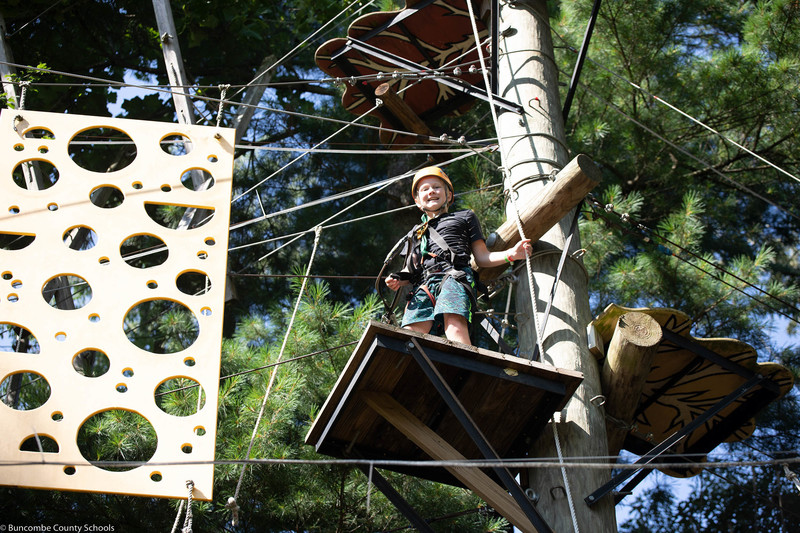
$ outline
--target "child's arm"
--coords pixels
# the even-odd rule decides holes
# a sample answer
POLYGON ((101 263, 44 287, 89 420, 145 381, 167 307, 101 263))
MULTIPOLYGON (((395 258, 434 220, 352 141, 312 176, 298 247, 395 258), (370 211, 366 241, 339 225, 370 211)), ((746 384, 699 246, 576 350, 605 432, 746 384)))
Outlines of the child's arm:
POLYGON ((477 265, 484 268, 498 266, 508 262, 523 259, 532 252, 532 247, 530 239, 526 239, 522 240, 512 247, 504 251, 489 252, 484 239, 480 239, 473 241, 471 247, 473 256, 477 265))

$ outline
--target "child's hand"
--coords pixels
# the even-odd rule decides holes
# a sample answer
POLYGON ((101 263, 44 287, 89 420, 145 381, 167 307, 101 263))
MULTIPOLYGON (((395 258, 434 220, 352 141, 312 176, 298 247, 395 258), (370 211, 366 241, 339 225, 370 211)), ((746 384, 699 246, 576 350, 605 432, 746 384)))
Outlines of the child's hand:
POLYGON ((519 242, 513 247, 506 252, 509 259, 514 261, 523 259, 532 253, 532 245, 530 239, 524 239, 519 242))
POLYGON ((397 291, 401 287, 409 284, 409 280, 402 279, 396 274, 390 274, 385 280, 386 285, 393 291, 397 291))

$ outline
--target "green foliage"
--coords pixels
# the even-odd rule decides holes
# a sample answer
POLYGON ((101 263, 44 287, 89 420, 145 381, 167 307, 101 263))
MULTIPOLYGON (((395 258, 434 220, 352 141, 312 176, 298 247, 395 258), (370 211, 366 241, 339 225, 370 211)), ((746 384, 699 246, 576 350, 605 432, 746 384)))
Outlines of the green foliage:
MULTIPOLYGON (((784 363, 800 376, 798 348, 776 346, 772 337, 775 312, 753 296, 797 318, 796 310, 769 298, 795 303, 800 295, 800 238, 796 181, 732 144, 738 143, 797 176, 800 147, 796 129, 800 88, 800 19, 796 0, 745 2, 662 0, 603 3, 567 127, 569 148, 591 155, 603 172, 599 210, 585 208, 580 225, 593 313, 610 304, 676 307, 693 317, 697 337, 733 337, 755 345, 761 358, 784 363), (663 104, 669 102, 730 139, 725 140, 663 104)), ((382 309, 370 280, 309 281, 281 360, 315 354, 275 367, 302 280, 271 276, 303 273, 313 242, 312 232, 284 247, 290 234, 306 231, 325 221, 348 223, 322 230, 314 275, 375 275, 389 247, 419 218, 414 208, 358 222, 353 219, 410 204, 407 182, 400 182, 342 214, 356 199, 338 199, 282 215, 275 213, 396 175, 428 162, 423 155, 311 154, 286 167, 299 154, 237 149, 232 224, 249 222, 230 232, 229 285, 238 296, 226 304, 216 457, 233 460, 244 458, 272 371, 277 372, 250 456, 257 458, 324 459, 302 442, 351 352, 349 345, 382 309)), ((220 83, 233 84, 227 98, 240 103, 258 67, 266 56, 280 57, 299 44, 296 54, 277 67, 242 142, 286 148, 312 147, 342 127, 315 117, 353 120, 340 104, 341 86, 299 81, 323 77, 314 65, 313 48, 323 41, 303 41, 344 8, 342 2, 234 0, 171 1, 184 61, 196 95, 218 98, 220 83)), ((168 83, 151 2, 92 0, 55 3, 51 0, 5 0, 2 10, 17 63, 110 80, 168 83)), ((403 527, 407 523, 361 473, 347 466, 248 465, 239 502, 243 531, 377 531, 403 527)), ((745 482, 786 508, 791 488, 767 469, 735 474, 727 483, 710 478, 684 503, 659 486, 636 500, 623 531, 776 530, 787 522, 769 505, 735 492, 745 482)), ((173 523, 178 503, 152 499, 1 488, 0 509, 4 519, 46 524, 70 517, 104 517, 135 532, 173 523)), ((161 92, 120 92, 60 74, 21 69, 16 79, 35 82, 27 89, 27 109, 175 122, 172 100, 161 92)), ((424 517, 467 513, 433 523, 441 531, 503 531, 507 524, 488 513, 477 513, 478 499, 462 490, 390 473, 385 475, 424 517)), ((104 412, 86 425, 80 443, 89 460, 143 460, 153 451, 154 437, 131 411, 104 412)), ((130 310, 125 330, 133 344, 160 355, 188 347, 197 334, 197 321, 187 309, 153 303, 130 310)), ((447 168, 458 192, 474 191, 459 197, 457 207, 475 209, 487 234, 501 224, 505 214, 499 170, 499 154, 464 159, 447 168)), ((571 70, 594 1, 550 2, 557 64, 565 74, 571 70)), ((798 448, 798 402, 794 394, 762 412, 752 444, 767 451, 798 448)), ((232 529, 223 503, 234 491, 242 467, 221 464, 215 471, 215 501, 194 507, 197 530, 232 529)), ((195 383, 180 378, 159 385, 155 402, 176 417, 190 415, 205 398, 195 383)), ((486 103, 462 115, 429 122, 436 131, 474 139, 495 137, 486 103)), ((377 132, 351 126, 322 148, 377 147, 377 132)), ((10 325, 0 325, 4 351, 38 352, 38 343, 10 325)), ((121 166, 125 157, 88 154, 77 159, 102 172, 121 166)), ((164 205, 149 211, 158 223, 173 228, 184 212, 164 205)), ((198 123, 214 124, 218 103, 195 99, 198 123)), ((24 389, 33 392, 29 406, 51 393, 32 373, 24 389)), ((141 235, 122 245, 123 257, 154 244, 141 235)), ((240 106, 227 104, 221 125, 231 126, 240 106)), ((394 10, 404 6, 401 0, 382 0, 371 9, 394 10)), ((164 259, 153 253, 132 262, 140 269, 164 259)), ((321 39, 345 35, 346 22, 328 28, 321 39)), ((19 387, 8 379, 0 395, 19 387)), ((2 242, 11 247, 17 236, 7 235, 2 242)), ((0 99, 0 106, 13 108, 18 103, 0 99)))

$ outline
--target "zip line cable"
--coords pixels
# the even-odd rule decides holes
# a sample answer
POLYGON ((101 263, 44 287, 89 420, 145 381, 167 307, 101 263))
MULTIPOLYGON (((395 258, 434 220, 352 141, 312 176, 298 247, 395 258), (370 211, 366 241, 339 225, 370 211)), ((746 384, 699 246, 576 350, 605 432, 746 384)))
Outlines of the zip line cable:
MULTIPOLYGON (((83 463, 52 461, 0 461, 0 467, 36 466, 47 465, 115 467, 213 465, 218 466, 225 465, 246 466, 279 465, 291 466, 306 465, 356 466, 360 465, 387 468, 393 467, 444 468, 450 467, 483 469, 495 467, 544 469, 561 468, 562 464, 552 458, 518 458, 489 460, 483 459, 441 460, 342 459, 298 459, 276 458, 251 458, 249 459, 217 459, 205 461, 169 461, 157 462, 100 460, 83 463)), ((563 466, 568 469, 619 470, 643 470, 684 469, 688 466, 686 461, 651 463, 612 463, 620 456, 584 456, 580 457, 566 457, 563 466)), ((727 461, 691 461, 691 466, 704 469, 729 469, 745 467, 771 467, 787 465, 800 465, 800 456, 782 459, 727 461)), ((669 457, 689 459, 704 454, 676 454, 669 457)))
MULTIPOLYGON (((344 14, 360 0, 355 0, 349 4, 338 14, 329 20, 309 36, 282 57, 276 61, 269 67, 259 74, 250 82, 237 90, 231 97, 236 96, 259 80, 263 76, 284 62, 298 53, 303 47, 310 42, 321 32, 328 26, 334 23, 338 18, 344 14)), ((354 17, 362 11, 373 4, 377 0, 370 0, 366 4, 362 6, 351 15, 347 17, 348 19, 354 17)))
MULTIPOLYGON (((323 229, 327 229, 336 227, 369 219, 410 209, 415 209, 415 205, 404 206, 397 208, 359 217, 349 220, 326 225, 325 223, 329 221, 353 207, 358 203, 376 194, 392 183, 386 183, 377 190, 336 214, 323 221, 320 225, 323 229)), ((249 243, 229 248, 228 252, 278 241, 289 238, 293 239, 282 245, 256 261, 257 262, 262 260, 295 241, 301 236, 309 233, 313 229, 308 229, 290 234, 262 240, 257 242, 249 243)), ((500 185, 492 185, 492 186, 456 194, 457 197, 463 194, 468 194, 496 187, 500 185)), ((242 270, 247 267, 246 265, 242 270)))
MULTIPOLYGON (((585 59, 594 65, 610 74, 625 83, 640 91, 647 96, 664 105, 671 110, 676 112, 733 145, 750 155, 758 159, 783 174, 800 183, 800 178, 773 163, 746 147, 724 135, 715 129, 663 99, 645 89, 639 85, 627 79, 618 73, 596 61, 587 55, 585 59)), ((576 54, 579 51, 571 44, 550 25, 549 20, 539 17, 555 36, 566 45, 566 49, 576 54)))
MULTIPOLYGON (((64 1, 65 0, 55 0, 50 6, 45 9, 40 13, 30 20, 22 25, 22 26, 12 33, 4 36, 7 39, 9 39, 21 31, 29 25, 42 17, 51 10, 64 1)), ((2 29, 5 30, 5 28, 2 29)))
MULTIPOLYGON (((724 481, 729 485, 749 494, 760 501, 762 505, 777 510, 783 511, 799 520, 800 518, 800 513, 789 507, 785 507, 779 504, 775 504, 771 499, 742 484, 737 481, 733 481, 719 473, 709 469, 708 470, 704 469, 703 471, 724 481)), ((786 467, 785 463, 783 466, 786 467)))
MULTIPOLYGON (((677 145, 635 119, 584 84, 579 82, 582 87, 595 97, 632 122, 665 143, 696 161, 734 186, 748 193, 792 217, 800 220, 799 216, 760 194, 732 179, 717 169, 711 164, 690 153, 685 149, 677 145)), ((250 107, 260 110, 295 116, 356 126, 362 128, 415 136, 415 133, 389 129, 370 125, 311 115, 284 110, 255 105, 251 105, 197 95, 193 95, 195 98, 213 103, 221 103, 250 107)), ((148 86, 131 84, 59 71, 0 61, 1 64, 37 71, 103 82, 111 86, 141 88, 149 88, 148 86)), ((164 89, 151 89, 165 93, 171 94, 175 91, 164 89)), ((431 138, 430 141, 439 141, 439 138, 431 138)))
MULTIPOLYGON (((189 98, 203 101, 207 103, 217 105, 221 103, 227 107, 245 107, 294 117, 314 119, 322 121, 353 126, 363 129, 400 134, 415 137, 425 137, 413 132, 398 130, 382 126, 377 126, 321 116, 308 114, 281 109, 217 98, 192 93, 189 98)), ((157 92, 170 95, 177 94, 185 97, 185 93, 169 89, 164 89, 149 85, 133 84, 84 75, 9 62, 0 60, 0 64, 17 68, 81 79, 86 79, 107 84, 111 87, 132 88, 157 92)), ((420 76, 419 81, 437 77, 432 75, 420 76)), ((441 142, 439 137, 430 137, 426 139, 433 142, 441 142)))
MULTIPOLYGON (((625 214, 621 215, 611 208, 602 205, 593 196, 589 195, 589 204, 594 210, 595 214, 601 215, 604 219, 614 224, 627 233, 629 229, 621 224, 617 224, 605 217, 603 213, 613 213, 621 220, 626 219, 632 227, 648 233, 700 261, 728 276, 774 300, 800 315, 800 310, 791 303, 766 291, 733 273, 672 241, 640 223, 631 220, 629 215, 625 214)), ((703 269, 670 250, 662 245, 657 245, 662 252, 686 263, 762 305, 793 322, 800 324, 800 320, 791 316, 748 293, 742 289, 703 269)), ((635 235, 642 236, 634 232, 629 232, 635 235)))
MULTIPOLYGON (((751 156, 761 161, 779 172, 800 183, 800 178, 768 160, 762 156, 739 143, 672 104, 645 89, 635 82, 628 80, 624 77, 611 69, 588 57, 589 61, 599 68, 607 72, 613 76, 641 92, 652 99, 693 122, 741 150, 751 156)), ((567 49, 574 52, 576 51, 572 46, 567 43, 567 49)), ((560 39, 566 43, 564 38, 554 32, 560 39)))
MULTIPOLYGON (((253 219, 232 224, 229 230, 234 230, 278 216, 286 214, 332 201, 338 200, 377 188, 383 189, 387 186, 402 180, 411 176, 413 172, 409 171, 396 176, 345 191, 329 196, 315 200, 310 201, 279 211, 272 212, 253 219)), ((476 150, 472 150, 466 153, 448 160, 442 163, 444 165, 452 163, 473 155, 476 150)), ((489 147, 479 151, 491 150, 493 148, 489 147)))
POLYGON ((614 104, 607 100, 592 89, 580 82, 578 83, 590 94, 630 121, 666 144, 702 165, 706 169, 721 177, 724 180, 732 185, 775 208, 793 218, 800 220, 800 216, 742 184, 734 180, 718 169, 712 164, 691 153, 686 149, 674 143, 631 116, 614 104))
MULTIPOLYGON (((316 148, 325 143, 361 120, 380 107, 377 102, 368 110, 348 123, 341 128, 313 146, 312 151, 300 155, 289 162, 253 186, 233 198, 231 203, 234 203, 254 190, 267 181, 271 179, 296 162, 303 158, 316 148)), ((473 48, 470 48, 454 59, 442 66, 442 68, 446 68, 462 57, 471 52, 473 48)), ((398 95, 404 92, 425 79, 421 78, 409 84, 397 92, 398 95)), ((480 52, 481 46, 481 42, 477 35, 475 37, 475 48, 480 52)), ((387 128, 378 127, 379 131, 394 131, 387 128)), ((432 78, 436 79, 437 75, 434 71, 432 78)), ((419 136, 415 133, 405 133, 414 136, 419 136)), ((484 75, 486 77, 485 66, 481 65, 484 70, 484 75)))
MULTIPOLYGON (((377 217, 397 213, 406 210, 415 209, 416 205, 408 205, 367 215, 361 217, 322 226, 324 230, 352 223, 359 222, 377 217)), ((243 245, 228 249, 231 251, 260 244, 278 241, 286 238, 290 238, 310 232, 308 230, 298 232, 294 233, 272 238, 257 242, 243 245)), ((454 194, 457 197, 463 194, 467 194, 486 189, 499 187, 501 185, 498 184, 468 192, 454 194)), ((247 275, 245 274, 231 274, 234 275, 247 275)), ((371 279, 375 279, 374 275, 371 279)))

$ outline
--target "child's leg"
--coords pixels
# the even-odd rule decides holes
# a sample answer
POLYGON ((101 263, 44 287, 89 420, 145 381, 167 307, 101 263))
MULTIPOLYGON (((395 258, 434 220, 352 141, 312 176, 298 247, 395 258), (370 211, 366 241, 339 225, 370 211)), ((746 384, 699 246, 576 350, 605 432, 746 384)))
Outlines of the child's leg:
POLYGON ((469 334, 469 326, 466 318, 461 315, 453 313, 443 313, 445 333, 447 340, 459 342, 464 344, 471 345, 471 342, 469 334))
POLYGON ((433 324, 433 320, 428 320, 430 321, 417 322, 405 325, 404 328, 407 329, 422 333, 430 333, 433 324))

